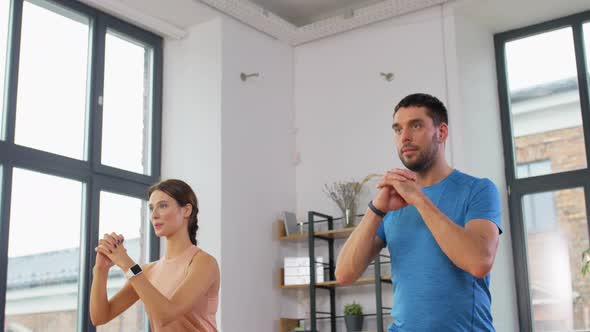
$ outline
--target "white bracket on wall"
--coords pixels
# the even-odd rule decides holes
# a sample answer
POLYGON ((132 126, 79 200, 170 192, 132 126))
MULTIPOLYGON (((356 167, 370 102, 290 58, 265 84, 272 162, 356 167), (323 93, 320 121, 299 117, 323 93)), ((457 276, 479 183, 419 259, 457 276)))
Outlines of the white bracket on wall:
POLYGON ((383 76, 386 81, 391 82, 394 78, 394 74, 390 72, 388 73, 381 72, 380 75, 383 76))
POLYGON ((259 73, 246 74, 242 72, 240 75, 240 79, 245 82, 248 78, 253 77, 259 77, 259 73))
POLYGON ((299 165, 301 162, 301 157, 300 152, 295 152, 294 157, 293 155, 292 165, 295 166, 299 165))

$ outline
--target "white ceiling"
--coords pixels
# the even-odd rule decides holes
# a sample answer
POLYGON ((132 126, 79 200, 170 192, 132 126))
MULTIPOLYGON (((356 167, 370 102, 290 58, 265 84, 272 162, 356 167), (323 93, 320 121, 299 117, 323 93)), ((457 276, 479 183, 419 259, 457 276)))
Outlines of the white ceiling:
POLYGON ((276 38, 292 45, 297 45, 350 30, 376 22, 452 1, 453 0, 384 0, 380 1, 372 0, 302 0, 298 1, 292 0, 248 0, 194 0, 208 5, 251 26, 276 38))
POLYGON ((350 11, 371 5, 385 0, 251 0, 255 3, 269 11, 274 13, 296 26, 303 26, 330 17, 340 15, 350 11))
POLYGON ((501 32, 568 15, 590 9, 590 0, 250 0, 79 0, 137 24, 145 28, 173 38, 182 38, 190 27, 218 16, 220 11, 260 31, 292 45, 297 45, 353 29, 379 21, 437 5, 448 4, 457 8, 458 13, 486 26, 493 32, 501 32))

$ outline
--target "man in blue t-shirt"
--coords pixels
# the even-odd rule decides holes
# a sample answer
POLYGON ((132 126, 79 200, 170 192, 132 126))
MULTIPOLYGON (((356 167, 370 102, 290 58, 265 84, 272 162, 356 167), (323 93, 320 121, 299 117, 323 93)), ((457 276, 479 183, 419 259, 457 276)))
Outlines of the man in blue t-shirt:
POLYGON ((391 275, 393 287, 393 306, 391 313, 394 321, 389 328, 389 332, 452 331, 494 331, 491 314, 491 296, 489 290, 490 272, 497 251, 501 226, 501 210, 498 191, 490 180, 476 178, 451 168, 445 159, 444 149, 448 134, 448 117, 446 108, 437 98, 424 94, 414 94, 403 98, 395 108, 392 127, 398 155, 407 169, 394 169, 386 172, 378 185, 379 192, 370 203, 365 215, 345 244, 338 258, 336 276, 339 283, 348 285, 358 279, 382 248, 387 247, 391 257, 391 275))

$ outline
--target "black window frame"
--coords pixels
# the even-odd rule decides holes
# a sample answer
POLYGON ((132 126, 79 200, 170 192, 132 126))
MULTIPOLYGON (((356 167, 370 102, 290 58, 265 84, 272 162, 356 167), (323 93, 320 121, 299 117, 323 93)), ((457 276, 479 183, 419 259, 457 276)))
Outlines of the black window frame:
MULTIPOLYGON (((586 216, 590 216, 590 106, 588 84, 588 69, 586 65, 586 51, 584 46, 583 25, 590 22, 590 10, 580 13, 517 29, 500 33, 494 35, 495 54, 503 146, 505 162, 505 171, 508 194, 509 216, 510 220, 519 322, 519 331, 534 331, 532 302, 528 277, 527 251, 526 244, 526 230, 524 225, 522 201, 523 195, 577 188, 584 188, 586 216), (510 102, 507 79, 505 50, 505 46, 508 42, 538 34, 568 27, 572 27, 575 54, 583 131, 585 144, 586 162, 586 168, 564 172, 524 178, 520 179, 516 177, 516 168, 511 121, 510 102)), ((590 239, 590 226, 588 229, 590 239)))
MULTIPOLYGON (((88 103, 86 111, 88 115, 86 137, 87 143, 86 160, 79 160, 28 147, 17 145, 14 142, 22 18, 24 0, 11 0, 9 20, 5 86, 5 92, 3 120, 4 128, 0 142, 1 187, 0 192, 0 330, 5 327, 5 317, 9 232, 13 168, 20 168, 79 181, 84 184, 83 209, 84 219, 81 226, 80 257, 80 271, 77 320, 77 331, 96 331, 89 318, 89 298, 95 254, 93 249, 98 241, 100 201, 100 191, 107 191, 145 200, 149 186, 160 180, 161 166, 162 83, 163 69, 163 38, 157 35, 74 0, 43 0, 81 14, 90 19, 89 60, 88 103), (139 41, 152 48, 152 57, 151 126, 150 175, 140 174, 104 165, 100 161, 102 134, 102 110, 99 100, 103 92, 105 49, 105 38, 107 29, 116 31, 135 40, 139 41)), ((158 259, 160 250, 159 241, 152 228, 148 228, 148 259, 152 261, 158 259)))

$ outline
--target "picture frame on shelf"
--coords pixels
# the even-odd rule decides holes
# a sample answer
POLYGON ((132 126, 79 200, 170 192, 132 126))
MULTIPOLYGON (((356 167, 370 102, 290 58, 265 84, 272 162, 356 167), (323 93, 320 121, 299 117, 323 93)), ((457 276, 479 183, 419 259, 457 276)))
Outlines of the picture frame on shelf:
POLYGON ((285 235, 287 236, 296 234, 300 233, 300 226, 297 220, 296 214, 292 212, 287 211, 283 211, 283 220, 285 228, 285 235))

